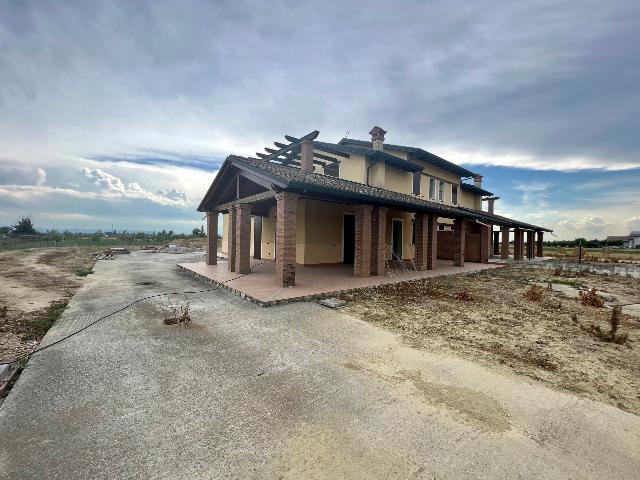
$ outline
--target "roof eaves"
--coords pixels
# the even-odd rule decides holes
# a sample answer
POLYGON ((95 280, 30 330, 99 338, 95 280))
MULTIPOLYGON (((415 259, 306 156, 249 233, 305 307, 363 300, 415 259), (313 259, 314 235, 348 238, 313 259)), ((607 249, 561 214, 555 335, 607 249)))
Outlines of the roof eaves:
POLYGON ((461 183, 460 185, 462 189, 473 193, 485 196, 493 196, 493 193, 483 189, 470 184, 465 183, 461 183))

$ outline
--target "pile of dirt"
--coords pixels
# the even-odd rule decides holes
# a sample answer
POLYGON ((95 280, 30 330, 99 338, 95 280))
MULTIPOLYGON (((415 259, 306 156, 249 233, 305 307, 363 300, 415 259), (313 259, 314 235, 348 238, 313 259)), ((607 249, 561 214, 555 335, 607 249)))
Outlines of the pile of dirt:
POLYGON ((573 284, 577 288, 594 288, 606 297, 640 303, 640 283, 637 279, 583 273, 577 278, 554 277, 554 272, 533 268, 510 267, 466 274, 410 281, 342 295, 347 302, 346 311, 364 320, 381 325, 400 333, 407 342, 419 348, 440 349, 491 365, 504 365, 515 372, 640 415, 640 318, 625 314, 618 315, 618 332, 628 335, 624 345, 605 340, 607 336, 594 334, 594 331, 609 332, 612 309, 581 304, 579 295, 568 297, 553 289, 535 287, 535 296, 531 292, 534 285, 573 284))

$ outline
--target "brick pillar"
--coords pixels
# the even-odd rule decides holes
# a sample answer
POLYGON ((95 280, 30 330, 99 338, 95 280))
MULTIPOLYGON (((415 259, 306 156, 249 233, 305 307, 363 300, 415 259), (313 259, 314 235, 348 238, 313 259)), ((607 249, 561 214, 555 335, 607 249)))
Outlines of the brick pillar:
POLYGON ((505 260, 509 258, 509 227, 504 227, 504 225, 501 229, 501 234, 500 255, 501 259, 505 260))
POLYGON ((426 258, 427 264, 427 270, 432 270, 437 268, 437 245, 438 225, 437 221, 438 217, 434 215, 430 215, 427 222, 427 239, 428 237, 427 246, 426 258))
POLYGON ((206 212, 207 222, 207 248, 206 265, 217 265, 218 230, 218 212, 206 212))
POLYGON ((304 172, 314 172, 313 161, 313 145, 312 140, 305 140, 301 142, 301 154, 300 152, 301 160, 301 170, 304 172))
POLYGON ((498 256, 496 255, 500 255, 500 231, 494 231, 493 234, 493 255, 498 256))
POLYGON ((414 221, 415 245, 415 252, 414 263, 417 270, 426 270, 428 263, 428 242, 429 244, 428 231, 429 215, 422 213, 416 213, 414 221))
POLYGON ((372 213, 371 228, 371 275, 385 275, 386 257, 386 223, 387 209, 384 207, 373 207, 372 213))
POLYGON ((234 272, 236 268, 236 233, 236 205, 232 205, 229 209, 228 234, 228 271, 234 272))
POLYGON ((488 226, 481 225, 480 242, 480 263, 488 263, 488 259, 490 255, 491 232, 488 226))
POLYGON ((296 237, 297 211, 298 195, 290 192, 280 192, 276 194, 276 266, 276 282, 279 286, 286 287, 295 285, 296 251, 296 237))
POLYGON ((541 257, 543 257, 543 236, 544 232, 540 231, 538 231, 536 249, 536 256, 541 257))
POLYGON ((530 260, 534 258, 535 257, 534 242, 534 232, 530 230, 528 231, 527 232, 527 258, 530 260))
POLYGON ((250 253, 251 231, 251 205, 245 204, 239 204, 236 208, 236 250, 235 261, 236 267, 235 271, 240 274, 246 274, 250 273, 250 253))
POLYGON ((518 261, 523 259, 523 233, 521 229, 515 227, 514 234, 514 260, 518 261))
POLYGON ((454 243, 453 262, 455 266, 464 267, 465 240, 465 236, 466 224, 465 220, 461 219, 455 219, 454 222, 454 243))
POLYGON ((372 205, 357 205, 355 208, 355 245, 354 268, 354 276, 359 277, 368 277, 371 273, 371 229, 372 205))

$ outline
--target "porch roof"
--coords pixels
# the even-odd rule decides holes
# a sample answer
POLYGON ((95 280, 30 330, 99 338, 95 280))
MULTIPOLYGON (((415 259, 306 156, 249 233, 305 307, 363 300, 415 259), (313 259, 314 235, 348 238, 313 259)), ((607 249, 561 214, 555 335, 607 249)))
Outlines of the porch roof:
MULTIPOLYGON (((407 211, 432 214, 447 218, 458 219, 467 219, 504 226, 515 227, 533 230, 552 231, 546 228, 521 222, 486 212, 469 209, 463 207, 446 205, 426 200, 419 197, 392 191, 322 174, 303 172, 300 168, 291 167, 269 161, 230 155, 225 161, 220 173, 225 170, 231 165, 261 178, 277 188, 311 196, 316 195, 320 198, 335 199, 341 201, 367 203, 382 206, 402 209, 407 211)), ((203 211, 213 207, 206 205, 210 191, 197 209, 203 211)))

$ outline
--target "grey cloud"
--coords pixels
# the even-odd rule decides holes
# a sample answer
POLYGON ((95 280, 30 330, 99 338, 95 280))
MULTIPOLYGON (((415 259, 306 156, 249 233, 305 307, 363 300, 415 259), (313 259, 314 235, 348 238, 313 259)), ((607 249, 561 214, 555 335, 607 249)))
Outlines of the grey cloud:
POLYGON ((0 91, 0 107, 17 113, 0 119, 0 129, 10 134, 12 153, 29 155, 28 139, 40 137, 40 147, 76 154, 158 148, 178 151, 228 153, 230 149, 247 148, 247 154, 285 132, 299 133, 318 128, 329 138, 342 136, 349 129, 353 136, 364 136, 373 123, 383 123, 393 141, 454 147, 460 151, 518 152, 540 159, 544 166, 561 169, 563 157, 584 158, 584 163, 640 165, 636 128, 640 94, 635 87, 639 78, 640 8, 638 2, 539 2, 473 3, 462 7, 445 2, 384 3, 318 2, 222 2, 176 1, 148 3, 76 1, 4 3, 0 10, 0 72, 4 81, 0 91))

